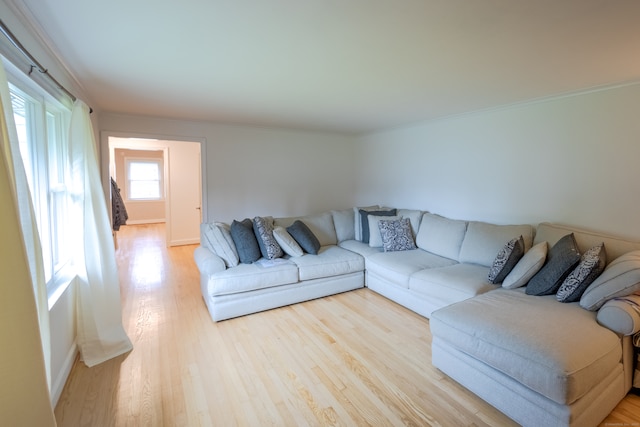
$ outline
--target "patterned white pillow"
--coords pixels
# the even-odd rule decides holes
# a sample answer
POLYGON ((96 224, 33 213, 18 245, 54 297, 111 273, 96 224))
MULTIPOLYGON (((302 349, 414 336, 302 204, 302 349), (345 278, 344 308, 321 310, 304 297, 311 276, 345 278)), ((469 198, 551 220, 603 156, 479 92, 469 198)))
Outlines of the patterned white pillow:
POLYGON ((503 248, 501 248, 495 258, 488 274, 488 281, 491 283, 501 283, 524 255, 524 240, 522 235, 518 238, 514 238, 507 242, 503 248))
POLYGON ((369 237, 369 247, 383 247, 383 243, 379 226, 379 222, 382 220, 397 220, 402 218, 402 216, 381 216, 370 214, 368 215, 369 237))
POLYGON ((587 250, 582 256, 580 262, 576 268, 569 274, 560 287, 556 295, 557 300, 561 302, 574 302, 579 301, 582 295, 589 285, 594 282, 597 277, 603 272, 606 264, 606 251, 603 242, 587 250))
POLYGON ((382 245, 385 252, 412 250, 417 248, 412 233, 410 220, 407 218, 394 219, 396 220, 384 219, 378 220, 378 225, 382 241, 382 245))
POLYGON ((283 256, 283 252, 282 249, 274 237, 273 232, 273 218, 267 217, 255 217, 253 220, 253 228, 256 235, 262 256, 267 259, 275 259, 283 256))

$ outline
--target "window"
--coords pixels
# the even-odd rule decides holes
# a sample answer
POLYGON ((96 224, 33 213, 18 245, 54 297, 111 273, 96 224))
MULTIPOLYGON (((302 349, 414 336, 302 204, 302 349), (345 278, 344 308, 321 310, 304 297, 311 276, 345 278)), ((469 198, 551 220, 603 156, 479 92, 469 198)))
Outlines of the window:
POLYGON ((69 203, 66 174, 67 167, 66 130, 68 128, 69 110, 48 97, 33 90, 10 83, 10 92, 21 156, 25 170, 33 204, 42 247, 45 277, 48 288, 55 281, 56 275, 68 262, 70 255, 66 236, 69 230, 67 219, 67 211, 69 203))
POLYGON ((163 200, 162 170, 162 161, 159 159, 130 159, 125 159, 127 179, 127 198, 130 200, 163 200))

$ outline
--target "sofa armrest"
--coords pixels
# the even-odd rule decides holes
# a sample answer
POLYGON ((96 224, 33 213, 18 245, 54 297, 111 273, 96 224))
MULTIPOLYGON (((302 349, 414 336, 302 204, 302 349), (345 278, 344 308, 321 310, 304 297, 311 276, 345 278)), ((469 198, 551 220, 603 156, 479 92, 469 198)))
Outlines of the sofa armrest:
POLYGON ((599 309, 597 316, 598 323, 622 335, 633 335, 640 331, 640 295, 630 295, 625 297, 615 298, 608 301, 599 309))
POLYGON ((195 249, 194 256, 196 264, 201 274, 208 276, 215 273, 226 270, 224 260, 210 250, 201 246, 195 249))

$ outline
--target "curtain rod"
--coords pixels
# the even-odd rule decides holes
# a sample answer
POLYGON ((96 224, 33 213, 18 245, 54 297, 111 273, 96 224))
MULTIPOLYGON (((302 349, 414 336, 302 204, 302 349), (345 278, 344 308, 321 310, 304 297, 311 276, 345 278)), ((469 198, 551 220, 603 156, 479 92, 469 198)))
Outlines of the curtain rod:
MULTIPOLYGON (((13 34, 0 18, 0 30, 11 43, 31 64, 28 75, 31 75, 35 68, 40 73, 47 76, 54 84, 59 89, 75 102, 77 97, 74 95, 61 84, 49 73, 48 69, 44 68, 28 51, 13 34)), ((90 107, 90 113, 94 111, 90 107)))

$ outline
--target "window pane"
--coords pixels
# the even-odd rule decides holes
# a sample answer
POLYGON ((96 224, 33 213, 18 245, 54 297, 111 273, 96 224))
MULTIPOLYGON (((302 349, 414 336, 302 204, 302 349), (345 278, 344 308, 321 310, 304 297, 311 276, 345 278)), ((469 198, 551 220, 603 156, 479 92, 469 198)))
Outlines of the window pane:
POLYGON ((46 116, 46 123, 49 158, 49 165, 50 185, 53 187, 63 186, 65 181, 66 155, 65 144, 63 144, 63 137, 61 131, 62 126, 60 114, 56 114, 55 112, 47 111, 46 116))
POLYGON ((127 160, 128 184, 128 198, 135 200, 158 200, 162 198, 161 162, 154 160, 127 160))
POLYGON ((132 180, 159 180, 159 167, 158 163, 154 162, 130 162, 129 179, 132 180))
POLYGON ((69 197, 66 184, 65 173, 68 162, 66 144, 64 144, 63 117, 60 111, 47 104, 46 119, 46 135, 48 151, 49 169, 49 212, 51 223, 52 251, 54 272, 63 267, 69 259, 68 237, 69 231, 68 220, 68 210, 69 197))
POLYGON ((130 195, 129 195, 131 199, 160 199, 160 190, 158 181, 140 181, 131 181, 130 186, 130 195))
POLYGON ((53 253, 53 263, 56 270, 66 263, 68 256, 68 238, 66 230, 67 208, 67 193, 63 191, 52 192, 51 203, 52 231, 53 253))
POLYGON ((10 92, 12 105, 19 144, 20 152, 30 190, 33 195, 35 190, 34 186, 35 182, 34 175, 34 171, 32 159, 32 147, 29 143, 28 127, 27 122, 27 100, 15 93, 10 92))
POLYGON ((39 125, 39 114, 42 114, 42 102, 25 94, 21 91, 11 88, 10 92, 20 151, 20 155, 25 171, 35 214, 41 246, 46 283, 51 280, 54 272, 53 265, 54 254, 52 250, 51 222, 48 213, 49 206, 47 176, 48 169, 46 148, 46 144, 43 138, 45 131, 39 125))

